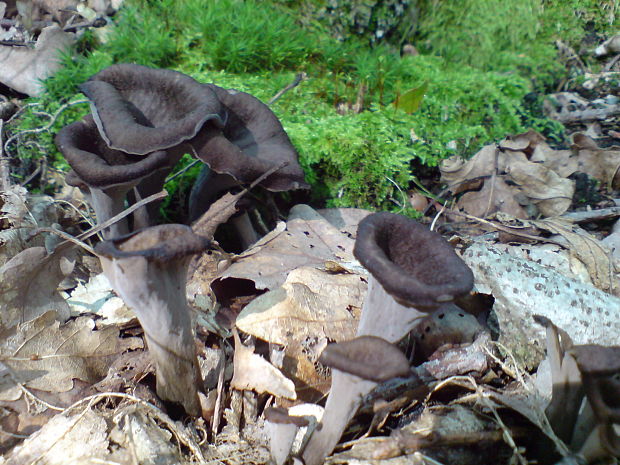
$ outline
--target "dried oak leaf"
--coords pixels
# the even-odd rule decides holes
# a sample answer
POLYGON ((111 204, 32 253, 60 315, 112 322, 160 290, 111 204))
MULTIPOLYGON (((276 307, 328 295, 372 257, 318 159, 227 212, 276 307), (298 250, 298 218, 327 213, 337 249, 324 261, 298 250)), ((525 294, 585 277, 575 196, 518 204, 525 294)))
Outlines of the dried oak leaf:
POLYGON ((58 313, 51 311, 9 330, 5 330, 1 336, 0 351, 1 361, 12 371, 12 376, 2 380, 7 382, 0 390, 0 400, 15 400, 15 381, 27 387, 53 392, 64 392, 72 389, 74 377, 93 384, 105 377, 112 361, 124 351, 141 348, 143 344, 141 338, 120 338, 118 328, 109 327, 96 331, 94 321, 86 317, 82 317, 63 325, 57 320, 58 313))
POLYGON ((354 240, 333 225, 317 212, 307 205, 297 205, 291 210, 291 214, 286 224, 280 223, 275 229, 260 240, 250 249, 235 257, 233 263, 211 284, 216 295, 228 280, 252 280, 257 289, 273 289, 283 284, 289 271, 302 266, 323 265, 326 261, 345 262, 354 262, 352 253, 354 240))
POLYGON ((620 291, 620 281, 618 277, 620 270, 616 270, 608 252, 598 239, 588 233, 584 230, 569 222, 557 218, 553 219, 546 219, 529 222, 538 228, 562 236, 568 243, 569 252, 585 265, 593 284, 598 288, 604 291, 617 295, 620 291))
POLYGON ((6 455, 4 465, 18 465, 34 463, 45 465, 62 465, 70 463, 77 464, 95 463, 93 459, 105 459, 109 453, 108 429, 105 417, 90 409, 69 417, 61 414, 54 417, 40 430, 28 438, 19 446, 6 455))
POLYGON ((3 310, 0 314, 0 327, 12 327, 19 323, 23 323, 39 316, 48 311, 53 310, 57 311, 60 319, 65 320, 69 317, 69 308, 66 302, 62 299, 57 290, 58 285, 64 277, 60 264, 63 256, 59 254, 48 255, 45 247, 31 247, 19 253, 0 268, 0 306, 3 310))
POLYGON ((480 190, 467 192, 461 197, 457 203, 457 207, 466 211, 471 215, 482 218, 499 211, 507 213, 516 218, 528 218, 527 213, 515 198, 515 194, 514 187, 508 186, 501 175, 486 181, 480 190))
POLYGON ((34 48, 16 47, 0 45, 0 82, 17 91, 32 96, 40 95, 43 89, 41 81, 54 73, 60 66, 59 54, 64 49, 68 48, 74 41, 74 35, 66 32, 59 27, 55 25, 43 28, 34 48))
POLYGON ((578 162, 579 166, 578 170, 587 174, 603 182, 609 188, 616 190, 620 189, 620 147, 600 148, 593 139, 582 133, 575 133, 573 136, 573 144, 571 147, 577 154, 578 162))
POLYGON ((244 346, 239 337, 238 333, 235 330, 234 335, 235 344, 234 363, 234 373, 231 383, 231 387, 240 390, 253 390, 259 393, 267 392, 278 397, 283 397, 292 400, 297 398, 294 384, 291 380, 287 378, 276 368, 259 355, 255 354, 253 348, 244 346))

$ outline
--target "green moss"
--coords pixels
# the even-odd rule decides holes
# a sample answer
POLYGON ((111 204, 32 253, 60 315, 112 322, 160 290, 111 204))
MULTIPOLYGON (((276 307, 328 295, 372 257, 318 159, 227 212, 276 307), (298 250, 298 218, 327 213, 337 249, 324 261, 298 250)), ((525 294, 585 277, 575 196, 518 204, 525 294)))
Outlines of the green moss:
MULTIPOLYGON (((552 79, 557 68, 553 49, 547 47, 555 33, 565 32, 555 23, 541 23, 542 18, 561 18, 575 13, 562 10, 561 2, 524 1, 517 4, 517 14, 501 1, 465 0, 461 2, 422 1, 420 30, 429 55, 402 58, 388 45, 367 46, 367 41, 359 39, 339 41, 331 37, 322 26, 295 18, 291 5, 253 0, 188 0, 180 3, 170 0, 128 0, 115 19, 116 25, 105 43, 96 43, 94 36, 87 33, 76 56, 64 55, 64 68, 46 82, 47 94, 39 100, 48 113, 77 94, 77 85, 111 63, 130 62, 176 69, 203 81, 246 91, 266 101, 293 80, 296 73, 304 70, 309 78, 287 93, 272 106, 296 146, 316 200, 329 205, 400 209, 401 190, 407 191, 415 174, 413 166, 434 166, 450 154, 472 155, 484 144, 532 127, 561 139, 562 129, 540 115, 540 99, 528 99, 533 87, 528 73, 535 73, 539 82, 552 79), (428 82, 428 90, 418 111, 411 115, 395 110, 391 103, 402 93, 428 82), (361 114, 347 111, 361 94, 363 106, 361 114)), ((49 153, 53 163, 65 168, 53 145, 51 133, 37 136, 43 151, 49 153)), ((88 111, 86 106, 67 111, 50 130, 54 131, 88 111)), ((36 127, 45 122, 32 112, 21 119, 19 130, 36 127)), ((183 193, 192 178, 190 173, 167 188, 183 193)), ((19 156, 32 157, 28 147, 20 148, 19 156)))

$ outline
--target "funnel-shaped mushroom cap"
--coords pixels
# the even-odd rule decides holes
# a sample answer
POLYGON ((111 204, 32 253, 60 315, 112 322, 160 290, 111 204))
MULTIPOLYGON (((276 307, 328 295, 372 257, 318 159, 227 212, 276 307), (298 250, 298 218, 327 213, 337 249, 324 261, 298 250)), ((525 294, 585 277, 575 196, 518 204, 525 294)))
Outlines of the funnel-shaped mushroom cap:
POLYGON ((579 345, 573 347, 571 351, 575 357, 577 364, 582 376, 582 382, 588 398, 598 420, 602 422, 610 421, 616 423, 620 423, 620 346, 607 347, 598 345, 579 345))
POLYGON ((359 223, 353 254, 390 295, 403 305, 425 310, 437 308, 441 304, 467 293, 473 288, 473 272, 441 236, 415 221, 404 216, 385 212, 379 212, 368 216, 359 223))
POLYGON ((77 177, 87 185, 93 187, 103 187, 128 183, 136 184, 143 178, 168 165, 168 158, 166 152, 162 151, 153 152, 143 157, 131 156, 117 150, 110 149, 100 136, 92 117, 90 115, 61 129, 56 136, 55 141, 58 148, 68 161, 77 177))
POLYGON ((403 377, 410 374, 410 367, 408 359, 396 346, 381 338, 373 336, 360 336, 352 340, 328 345, 323 351, 319 359, 321 363, 334 369, 357 376, 363 379, 380 383, 396 377, 403 377))
POLYGON ((228 118, 222 131, 206 127, 191 143, 198 157, 217 173, 231 175, 241 183, 250 183, 269 170, 285 163, 287 163, 259 184, 270 191, 280 191, 309 188, 304 179, 304 174, 298 161, 298 154, 278 119, 268 106, 249 94, 233 90, 227 90, 210 84, 204 86, 215 92, 225 108, 228 118))
POLYGON ((207 121, 221 128, 225 124, 226 116, 218 99, 213 91, 186 75, 172 70, 158 69, 132 64, 119 64, 108 67, 92 77, 79 88, 90 100, 94 117, 102 137, 110 147, 132 154, 142 155, 159 150, 175 147, 196 135, 207 121), (143 115, 145 119, 137 118, 136 115, 143 115))
POLYGON ((95 247, 96 254, 112 259, 136 257, 142 257, 150 261, 162 264, 183 258, 206 250, 210 245, 210 241, 206 238, 195 234, 189 226, 178 224, 166 224, 151 227, 136 231, 127 235, 101 242, 95 247))

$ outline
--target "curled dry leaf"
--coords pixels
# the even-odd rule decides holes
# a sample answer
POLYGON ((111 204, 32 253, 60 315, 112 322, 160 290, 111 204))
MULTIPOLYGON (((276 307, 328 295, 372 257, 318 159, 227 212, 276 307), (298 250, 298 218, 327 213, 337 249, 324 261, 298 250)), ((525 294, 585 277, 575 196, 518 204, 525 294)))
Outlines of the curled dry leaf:
POLYGON ((253 390, 259 393, 267 392, 275 396, 293 400, 297 398, 294 384, 291 380, 287 378, 276 368, 259 355, 255 354, 253 348, 246 347, 242 343, 236 330, 234 336, 235 343, 234 366, 234 373, 231 383, 231 387, 238 390, 253 390))
POLYGON ((57 291, 58 285, 64 277, 60 264, 63 255, 59 254, 48 255, 44 247, 32 247, 22 251, 0 268, 0 307, 4 309, 0 314, 0 322, 2 327, 12 327, 19 323, 24 323, 37 317, 50 310, 58 311, 59 318, 64 321, 69 317, 69 308, 67 304, 57 291))
POLYGON ((0 346, 0 356, 3 362, 12 371, 12 377, 5 379, 7 383, 1 391, 0 398, 4 400, 13 400, 19 397, 20 393, 14 382, 19 382, 25 386, 52 392, 63 392, 72 389, 74 377, 87 382, 94 383, 104 378, 112 361, 123 352, 127 350, 141 348, 143 344, 140 338, 120 338, 118 328, 111 327, 95 331, 93 320, 85 317, 79 318, 61 326, 55 312, 47 312, 42 315, 9 331, 4 332, 0 346))
POLYGON ((446 183, 454 194, 480 189, 480 192, 467 194, 458 205, 469 213, 477 216, 495 211, 502 211, 521 218, 524 211, 517 208, 516 198, 525 196, 544 216, 553 216, 563 214, 570 206, 574 190, 574 182, 565 177, 571 174, 576 166, 574 160, 569 161, 569 151, 553 151, 545 142, 541 135, 533 131, 508 137, 498 145, 487 145, 469 160, 465 161, 457 157, 453 157, 444 161, 440 168, 442 182, 446 183), (488 183, 494 183, 489 188, 488 183))
POLYGON ((573 141, 572 150, 577 153, 579 167, 579 171, 586 173, 604 183, 607 187, 615 190, 620 189, 620 147, 616 146, 607 148, 600 148, 593 139, 582 133, 577 133, 573 135, 573 141))
POLYGON ((582 229, 571 223, 557 218, 534 221, 530 223, 539 228, 561 236, 567 241, 570 254, 575 257, 584 264, 593 283, 596 287, 602 290, 616 295, 620 294, 620 270, 616 268, 607 249, 603 246, 599 240, 582 229))
POLYGON ((217 295, 226 286, 234 286, 236 280, 240 279, 253 281, 256 289, 273 289, 283 284, 289 272, 302 266, 322 265, 327 261, 350 263, 354 261, 352 253, 354 241, 348 235, 332 224, 316 211, 306 205, 296 205, 291 211, 291 215, 286 225, 281 225, 261 239, 255 246, 236 257, 233 262, 211 285, 217 295))
POLYGON ((59 56, 60 52, 70 46, 74 41, 74 35, 66 32, 54 25, 43 29, 33 49, 21 47, 15 47, 0 45, 0 82, 17 91, 32 96, 40 95, 43 89, 41 81, 54 73, 60 65, 59 56))

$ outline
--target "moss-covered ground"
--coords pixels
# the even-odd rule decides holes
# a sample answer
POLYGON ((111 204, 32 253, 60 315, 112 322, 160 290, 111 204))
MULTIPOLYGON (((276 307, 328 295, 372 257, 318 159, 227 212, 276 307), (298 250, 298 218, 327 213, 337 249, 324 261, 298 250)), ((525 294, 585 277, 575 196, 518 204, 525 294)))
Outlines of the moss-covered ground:
MULTIPOLYGON (((292 81, 297 73, 305 72, 308 78, 272 105, 298 150, 316 204, 402 210, 400 190, 407 191, 422 166, 434 166, 451 154, 471 155, 486 143, 533 126, 555 142, 562 143, 563 128, 540 114, 540 96, 570 76, 558 59, 554 41, 561 40, 577 49, 590 32, 613 31, 617 3, 586 0, 465 0, 457 2, 418 1, 416 26, 396 43, 371 41, 357 35, 335 40, 324 23, 308 14, 325 6, 319 1, 310 2, 241 0, 127 0, 114 19, 115 25, 103 43, 89 30, 75 49, 64 56, 64 68, 46 82, 47 93, 36 101, 50 113, 65 102, 79 98, 77 86, 99 70, 114 63, 129 62, 179 70, 201 81, 246 91, 266 101, 292 81), (427 90, 419 108, 410 114, 391 105, 400 94, 425 85, 427 90), (422 54, 415 56, 401 56, 400 46, 403 40, 414 44, 422 54), (359 99, 363 105, 360 112, 349 109, 359 99)), ((38 147, 21 144, 19 154, 24 158, 38 156, 42 147, 57 167, 67 168, 52 144, 52 134, 36 134, 38 147)), ((52 133, 88 110, 87 105, 78 105, 63 113, 52 128, 52 133)), ((22 128, 41 126, 41 119, 35 112, 26 112, 20 123, 22 128)), ((195 169, 166 187, 173 192, 195 169)))

